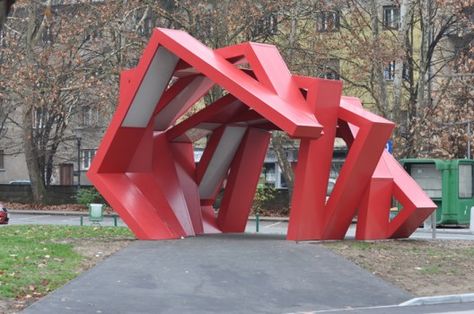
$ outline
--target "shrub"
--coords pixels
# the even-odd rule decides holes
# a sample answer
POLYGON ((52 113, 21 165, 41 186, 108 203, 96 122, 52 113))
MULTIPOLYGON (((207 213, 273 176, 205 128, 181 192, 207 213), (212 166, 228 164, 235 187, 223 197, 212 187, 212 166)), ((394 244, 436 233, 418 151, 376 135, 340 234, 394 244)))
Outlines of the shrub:
POLYGON ((269 203, 275 200, 277 192, 275 188, 270 186, 266 186, 260 185, 257 188, 254 199, 253 206, 253 210, 255 214, 262 214, 263 211, 268 209, 267 207, 269 203))
POLYGON ((91 203, 105 203, 105 202, 103 198, 99 192, 93 187, 91 188, 82 188, 77 192, 76 197, 77 202, 80 204, 87 206, 91 203))

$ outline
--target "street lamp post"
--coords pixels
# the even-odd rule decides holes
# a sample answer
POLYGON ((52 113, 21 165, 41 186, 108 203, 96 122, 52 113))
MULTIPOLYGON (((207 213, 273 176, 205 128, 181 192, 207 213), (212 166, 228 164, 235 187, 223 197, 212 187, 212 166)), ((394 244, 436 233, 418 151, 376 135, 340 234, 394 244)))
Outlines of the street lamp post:
POLYGON ((467 134, 468 138, 467 145, 467 159, 471 159, 471 122, 473 121, 468 121, 467 124, 467 134))
POLYGON ((76 138, 77 144, 77 170, 78 168, 77 175, 77 188, 79 191, 81 184, 81 152, 81 137, 77 136, 76 138))

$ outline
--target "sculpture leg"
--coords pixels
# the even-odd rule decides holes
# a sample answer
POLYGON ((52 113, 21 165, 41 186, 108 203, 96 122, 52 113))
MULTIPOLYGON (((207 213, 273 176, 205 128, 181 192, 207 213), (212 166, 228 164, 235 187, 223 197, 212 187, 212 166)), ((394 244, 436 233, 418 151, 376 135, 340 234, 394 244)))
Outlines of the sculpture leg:
POLYGON ((270 133, 266 131, 258 129, 250 128, 247 132, 231 165, 230 172, 227 182, 224 195, 217 219, 218 226, 224 232, 244 232, 260 175, 270 138, 270 133))

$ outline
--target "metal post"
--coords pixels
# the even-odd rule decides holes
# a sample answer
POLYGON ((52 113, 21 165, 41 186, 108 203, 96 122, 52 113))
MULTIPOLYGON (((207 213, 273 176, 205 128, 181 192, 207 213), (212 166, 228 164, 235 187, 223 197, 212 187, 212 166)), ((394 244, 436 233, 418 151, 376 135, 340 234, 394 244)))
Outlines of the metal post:
POLYGON ((81 184, 81 155, 81 138, 79 137, 76 138, 77 142, 77 167, 78 171, 77 176, 78 177, 77 182, 77 188, 79 191, 81 184))
POLYGON ((255 215, 256 229, 257 234, 259 231, 259 214, 257 214, 255 215))
POLYGON ((436 210, 432 213, 431 217, 431 221, 432 235, 432 239, 436 239, 436 211, 438 210, 436 210))
POLYGON ((467 144, 467 159, 471 159, 471 121, 468 121, 467 124, 467 137, 468 135, 467 144))
POLYGON ((474 233, 474 206, 472 206, 470 210, 470 229, 471 233, 474 233))
MULTIPOLYGON (((428 45, 427 50, 428 52, 430 46, 431 46, 433 39, 432 19, 432 2, 433 1, 429 0, 427 2, 427 13, 429 16, 429 22, 427 26, 428 30, 428 45)), ((428 100, 427 104, 431 107, 432 101, 432 64, 431 60, 431 56, 429 60, 427 57, 428 65, 427 74, 428 92, 428 100)))

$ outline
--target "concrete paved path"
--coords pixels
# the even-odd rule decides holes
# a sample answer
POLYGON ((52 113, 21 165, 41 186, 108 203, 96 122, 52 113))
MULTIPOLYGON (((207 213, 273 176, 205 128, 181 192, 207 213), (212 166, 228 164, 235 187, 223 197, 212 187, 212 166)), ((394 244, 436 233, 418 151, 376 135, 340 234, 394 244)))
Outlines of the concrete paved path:
POLYGON ((398 304, 411 298, 409 294, 385 282, 317 244, 284 241, 282 236, 276 235, 214 235, 170 241, 137 241, 25 310, 25 313, 283 313, 398 304))

